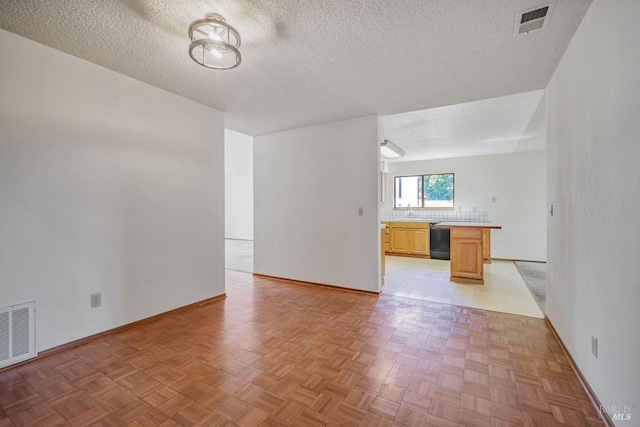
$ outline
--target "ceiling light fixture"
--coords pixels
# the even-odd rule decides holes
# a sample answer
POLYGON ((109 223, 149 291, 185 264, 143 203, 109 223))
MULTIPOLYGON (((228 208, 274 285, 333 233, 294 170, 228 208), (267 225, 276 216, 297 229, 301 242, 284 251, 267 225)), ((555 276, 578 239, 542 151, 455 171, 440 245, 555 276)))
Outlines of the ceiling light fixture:
POLYGON ((225 18, 218 14, 214 13, 207 13, 204 19, 197 20, 190 24, 189 29, 189 37, 191 41, 189 48, 189 54, 192 59, 199 64, 205 67, 215 69, 229 69, 237 67, 241 62, 241 55, 238 49, 241 43, 240 36, 237 30, 226 22, 225 18))
POLYGON ((405 152, 390 141, 385 139, 384 142, 380 143, 380 152, 381 156, 388 158, 398 158, 404 156, 405 152))

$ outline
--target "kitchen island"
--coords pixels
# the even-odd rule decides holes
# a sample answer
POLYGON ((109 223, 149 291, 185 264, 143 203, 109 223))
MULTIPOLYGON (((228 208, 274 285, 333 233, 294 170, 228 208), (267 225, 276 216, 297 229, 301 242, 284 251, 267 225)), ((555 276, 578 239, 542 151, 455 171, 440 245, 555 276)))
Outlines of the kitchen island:
POLYGON ((440 222, 434 227, 441 227, 450 228, 451 232, 450 236, 450 257, 451 271, 450 280, 454 282, 476 284, 484 284, 483 267, 484 250, 483 249, 483 230, 500 229, 503 227, 492 223, 478 222, 440 222))

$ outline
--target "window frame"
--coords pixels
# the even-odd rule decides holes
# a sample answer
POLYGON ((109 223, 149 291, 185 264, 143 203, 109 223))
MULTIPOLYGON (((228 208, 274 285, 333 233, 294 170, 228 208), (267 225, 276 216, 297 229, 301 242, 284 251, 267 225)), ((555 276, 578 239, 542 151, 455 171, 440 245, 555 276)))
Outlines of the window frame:
POLYGON ((430 173, 406 175, 393 176, 393 210, 407 210, 407 207, 397 207, 396 204, 397 197, 396 190, 397 192, 396 178, 406 178, 419 177, 422 187, 420 194, 420 206, 411 206, 411 209, 435 211, 448 211, 455 210, 455 173, 451 172, 445 173, 430 173), (425 191, 424 186, 424 177, 434 175, 451 175, 453 180, 453 188, 452 207, 424 207, 424 195, 425 191))

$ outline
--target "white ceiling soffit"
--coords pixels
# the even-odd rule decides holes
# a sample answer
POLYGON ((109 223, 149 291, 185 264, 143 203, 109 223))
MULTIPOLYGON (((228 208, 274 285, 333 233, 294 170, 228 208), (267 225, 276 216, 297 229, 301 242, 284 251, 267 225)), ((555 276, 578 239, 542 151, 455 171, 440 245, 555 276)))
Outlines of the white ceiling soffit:
POLYGON ((382 138, 390 140, 406 152, 405 156, 399 159, 389 159, 388 162, 398 162, 474 156, 532 150, 544 149, 544 138, 545 120, 544 110, 535 114, 543 105, 544 89, 525 93, 478 101, 381 117, 382 138), (532 145, 527 141, 536 141, 532 145))
POLYGON ((28 38, 225 112, 227 127, 253 136, 285 129, 372 114, 391 114, 490 98, 545 88, 563 53, 592 0, 564 0, 556 2, 552 18, 546 30, 513 38, 514 20, 518 13, 543 4, 538 0, 484 0, 462 1, 440 0, 334 0, 312 1, 286 0, 191 0, 94 0, 81 2, 70 0, 1 0, 0 5, 0 27, 28 38), (209 12, 221 13, 239 32, 242 38, 242 65, 235 70, 215 71, 199 66, 188 55, 188 24, 209 12))
POLYGON ((523 136, 514 151, 533 151, 546 149, 547 106, 546 97, 546 90, 524 132, 523 136))

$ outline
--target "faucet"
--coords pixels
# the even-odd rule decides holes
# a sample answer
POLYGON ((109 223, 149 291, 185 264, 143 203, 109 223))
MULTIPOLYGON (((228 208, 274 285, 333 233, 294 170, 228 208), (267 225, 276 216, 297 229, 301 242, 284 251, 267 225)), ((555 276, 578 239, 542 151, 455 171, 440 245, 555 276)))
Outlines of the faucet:
POLYGON ((412 218, 412 211, 410 203, 409 202, 407 206, 408 214, 408 218, 412 218))

